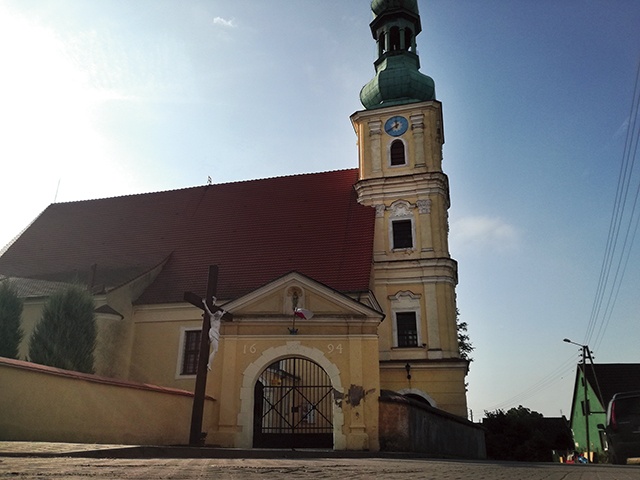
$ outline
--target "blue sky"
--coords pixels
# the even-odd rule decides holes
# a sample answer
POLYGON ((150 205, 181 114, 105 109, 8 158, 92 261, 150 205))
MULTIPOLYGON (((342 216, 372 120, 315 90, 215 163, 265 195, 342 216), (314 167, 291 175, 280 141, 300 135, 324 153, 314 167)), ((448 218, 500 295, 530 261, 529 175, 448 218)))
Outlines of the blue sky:
MULTIPOLYGON (((568 415, 578 349, 561 341, 564 337, 592 346, 597 362, 639 362, 640 247, 630 249, 629 263, 611 315, 595 318, 595 333, 587 333, 606 244, 640 55, 640 4, 635 0, 490 0, 419 0, 423 31, 417 38, 423 72, 436 80, 436 96, 443 104, 445 128, 444 165, 451 187, 451 254, 459 263, 458 307, 476 348, 469 378, 469 406, 477 420, 484 410, 522 405, 551 416, 568 415)), ((358 91, 374 74, 375 47, 368 26, 371 17, 368 0, 270 0, 199 1, 129 0, 0 0, 0 130, 2 246, 15 236, 50 203, 204 185, 209 175, 215 183, 357 167, 356 139, 348 117, 361 108, 358 91)), ((631 193, 639 182, 634 176, 631 193)))

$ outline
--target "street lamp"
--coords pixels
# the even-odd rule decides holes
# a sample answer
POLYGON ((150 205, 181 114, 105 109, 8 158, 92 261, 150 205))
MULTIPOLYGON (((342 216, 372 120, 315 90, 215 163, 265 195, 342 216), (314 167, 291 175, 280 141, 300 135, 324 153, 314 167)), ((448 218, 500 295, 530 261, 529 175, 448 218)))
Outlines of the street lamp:
POLYGON ((411 380, 411 365, 407 362, 405 366, 405 369, 407 373, 407 379, 410 380, 411 380))
POLYGON ((589 350, 588 346, 576 343, 567 338, 564 338, 563 341, 580 347, 582 350, 582 358, 583 380, 584 404, 585 417, 586 437, 587 459, 591 463, 590 448, 589 421, 590 409, 588 398, 588 392, 586 374, 586 358, 589 354, 589 350))

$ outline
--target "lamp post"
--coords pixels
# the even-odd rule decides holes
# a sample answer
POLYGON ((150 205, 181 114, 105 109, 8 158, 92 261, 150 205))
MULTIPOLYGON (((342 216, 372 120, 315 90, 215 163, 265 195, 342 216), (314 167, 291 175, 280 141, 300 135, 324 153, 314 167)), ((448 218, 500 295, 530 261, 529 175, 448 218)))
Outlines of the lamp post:
POLYGON ((589 354, 589 350, 588 346, 576 343, 567 338, 564 338, 563 341, 580 347, 582 350, 582 358, 583 380, 584 404, 585 417, 586 437, 587 460, 591 463, 590 448, 590 441, 589 422, 590 408, 588 398, 588 391, 586 375, 586 359, 589 354))

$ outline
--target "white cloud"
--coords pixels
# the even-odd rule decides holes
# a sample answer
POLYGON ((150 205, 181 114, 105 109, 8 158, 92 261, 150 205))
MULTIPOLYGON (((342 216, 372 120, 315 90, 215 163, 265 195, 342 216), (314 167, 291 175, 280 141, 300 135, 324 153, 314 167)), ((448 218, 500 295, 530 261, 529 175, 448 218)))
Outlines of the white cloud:
POLYGON ((234 28, 237 26, 234 20, 235 19, 232 19, 228 20, 221 17, 216 17, 212 20, 214 25, 218 25, 229 28, 234 28))
POLYGON ((500 250, 516 248, 519 243, 519 234, 516 228, 498 217, 480 216, 472 216, 459 219, 452 224, 450 233, 451 237, 451 243, 459 248, 477 247, 500 250))

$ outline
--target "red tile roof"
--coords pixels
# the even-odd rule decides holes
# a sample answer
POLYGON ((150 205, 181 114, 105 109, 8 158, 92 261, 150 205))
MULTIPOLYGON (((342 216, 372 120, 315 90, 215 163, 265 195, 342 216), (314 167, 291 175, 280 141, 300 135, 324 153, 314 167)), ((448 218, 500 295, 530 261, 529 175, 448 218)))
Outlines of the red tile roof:
POLYGON ((219 265, 218 296, 222 299, 236 298, 291 271, 298 271, 343 293, 369 290, 373 245, 374 209, 358 205, 353 187, 357 180, 358 170, 353 169, 197 187, 171 191, 50 205, 0 258, 0 274, 57 281, 81 280, 89 284, 115 287, 167 261, 154 283, 142 294, 138 303, 181 302, 184 291, 192 291, 200 295, 205 294, 208 265, 219 265))

